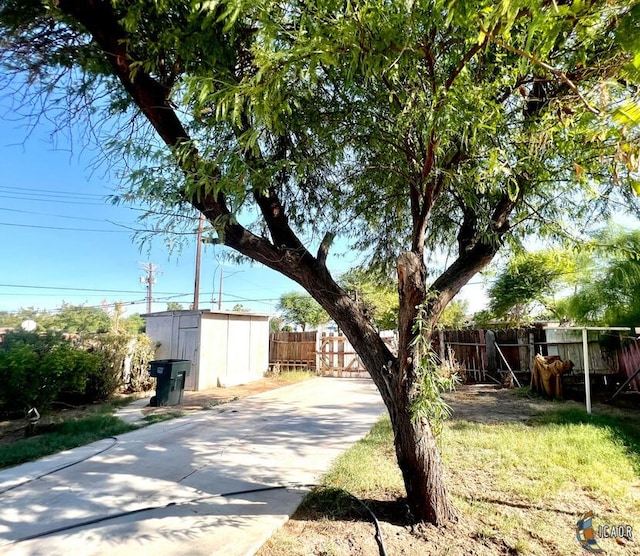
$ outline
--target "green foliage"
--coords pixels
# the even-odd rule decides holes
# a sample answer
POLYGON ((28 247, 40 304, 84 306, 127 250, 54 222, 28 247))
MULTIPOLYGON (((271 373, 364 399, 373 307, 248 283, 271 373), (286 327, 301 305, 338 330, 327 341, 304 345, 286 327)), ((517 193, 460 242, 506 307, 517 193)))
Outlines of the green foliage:
MULTIPOLYGON (((557 318, 562 318, 566 315, 558 314, 559 307, 554 298, 559 289, 576 283, 579 268, 583 270, 587 261, 586 257, 565 249, 547 249, 534 252, 520 252, 511 257, 503 270, 489 289, 490 309, 492 317, 516 325, 528 322, 536 316, 535 304, 551 313, 557 318)), ((537 316, 541 314, 538 309, 537 316)))
POLYGON ((276 317, 271 317, 269 321, 269 325, 270 333, 274 333, 282 331, 285 321, 283 318, 275 316, 276 317))
POLYGON ((360 307, 371 320, 379 330, 393 330, 397 329, 398 311, 398 297, 397 288, 393 282, 386 277, 360 269, 353 269, 342 275, 340 279, 340 284, 358 303, 360 307))
POLYGON ((105 311, 100 308, 82 306, 63 303, 58 312, 52 315, 50 320, 47 324, 47 329, 71 333, 78 333, 83 332, 94 333, 105 332, 109 331, 111 325, 109 316, 105 311))
POLYGON ((3 387, 0 391, 0 406, 5 411, 13 412, 25 411, 31 407, 35 407, 42 413, 48 409, 53 401, 63 393, 83 393, 92 376, 99 372, 100 357, 73 348, 69 341, 56 334, 41 335, 22 331, 9 332, 0 346, 0 381, 3 387))
POLYGON ((148 390, 152 383, 149 374, 149 364, 155 353, 155 349, 150 338, 143 334, 134 335, 118 334, 99 334, 83 336, 81 344, 84 349, 100 356, 100 369, 90 377, 87 386, 87 396, 93 400, 100 400, 105 399, 114 393, 117 389, 122 388, 132 392, 148 390))
POLYGON ((183 306, 181 303, 177 302, 168 302, 167 305, 166 310, 169 311, 178 311, 183 310, 183 306))
POLYGON ((125 318, 121 320, 122 326, 122 331, 127 334, 132 335, 137 335, 145 332, 146 326, 146 321, 140 316, 142 315, 136 313, 125 318))
POLYGON ((451 416, 451 410, 441 396, 442 392, 453 391, 460 381, 458 375, 446 370, 438 361, 430 343, 431 330, 428 324, 428 307, 424 304, 419 307, 414 326, 414 339, 412 343, 414 372, 417 378, 412 382, 413 386, 412 403, 411 411, 414 419, 426 419, 430 424, 436 436, 440 434, 444 420, 451 416))
POLYGON ((107 437, 119 435, 137 428, 133 425, 127 424, 120 419, 110 415, 98 414, 76 420, 67 421, 54 425, 50 431, 41 433, 33 437, 15 441, 9 444, 0 445, 0 468, 16 465, 41 458, 50 454, 70 449, 96 441, 107 437))
POLYGON ((329 316, 310 295, 297 292, 290 292, 282 295, 278 304, 277 308, 282 314, 283 319, 287 322, 301 326, 304 332, 308 326, 316 329, 319 325, 329 321, 329 316))
POLYGON ((63 302, 62 306, 54 311, 40 310, 33 308, 23 308, 16 312, 0 312, 0 326, 7 326, 18 327, 24 320, 32 320, 36 322, 39 331, 45 331, 75 333, 96 333, 109 331, 112 325, 109 314, 100 308, 69 304, 63 302))
POLYGON ((611 225, 595 234, 593 240, 585 242, 578 252, 556 249, 552 249, 529 253, 524 253, 514 256, 489 290, 490 304, 489 320, 499 318, 511 324, 520 324, 536 316, 540 318, 546 316, 583 325, 616 326, 636 326, 640 321, 640 232, 625 230, 611 225), (563 295, 562 290, 571 287, 572 293, 563 295), (545 312, 535 311, 536 302, 545 312))
POLYGON ((156 347, 149 336, 143 334, 139 334, 134 337, 131 354, 130 372, 128 379, 124 379, 126 390, 133 392, 139 392, 151 389, 153 381, 149 374, 150 363, 155 357, 156 347))
POLYGON ((468 325, 468 318, 467 320, 469 305, 467 300, 454 300, 448 304, 438 322, 438 327, 445 329, 460 329, 468 325))
POLYGON ((609 227, 596 235, 592 245, 592 261, 589 275, 578 284, 576 293, 568 298, 565 303, 565 310, 577 324, 632 326, 637 326, 640 322, 640 231, 636 230, 629 231, 614 227, 609 227))
POLYGON ((232 311, 239 312, 247 313, 251 312, 251 309, 247 307, 240 303, 233 305, 232 311))
POLYGON ((0 347, 0 381, 3 386, 0 390, 0 411, 12 413, 25 411, 34 406, 42 413, 46 412, 53 402, 62 398, 85 402, 92 402, 106 399, 124 384, 132 391, 148 389, 151 383, 148 372, 149 362, 153 357, 155 349, 148 337, 143 335, 131 336, 111 334, 102 334, 85 337, 75 344, 56 333, 43 334, 19 330, 7 333, 0 347), (125 360, 130 361, 129 372, 125 373, 125 360))

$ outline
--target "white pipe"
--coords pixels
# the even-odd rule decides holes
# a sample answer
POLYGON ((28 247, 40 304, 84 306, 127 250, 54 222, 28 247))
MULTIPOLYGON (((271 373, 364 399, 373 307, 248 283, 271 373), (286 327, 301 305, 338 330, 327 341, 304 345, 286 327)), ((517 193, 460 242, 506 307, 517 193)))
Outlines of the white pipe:
POLYGON ((586 327, 582 329, 583 347, 583 352, 585 383, 585 395, 586 409, 588 414, 592 414, 591 407, 590 378, 589 367, 589 359, 588 342, 587 329, 586 327))

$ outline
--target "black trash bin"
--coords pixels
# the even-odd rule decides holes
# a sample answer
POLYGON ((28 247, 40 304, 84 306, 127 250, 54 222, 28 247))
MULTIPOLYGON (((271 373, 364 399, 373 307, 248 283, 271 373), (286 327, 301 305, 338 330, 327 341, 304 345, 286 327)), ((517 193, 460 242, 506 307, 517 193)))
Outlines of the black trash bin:
POLYGON ((186 377, 189 373, 191 360, 173 359, 151 361, 150 377, 157 377, 156 394, 151 400, 150 405, 155 406, 177 405, 181 403, 183 395, 186 377))

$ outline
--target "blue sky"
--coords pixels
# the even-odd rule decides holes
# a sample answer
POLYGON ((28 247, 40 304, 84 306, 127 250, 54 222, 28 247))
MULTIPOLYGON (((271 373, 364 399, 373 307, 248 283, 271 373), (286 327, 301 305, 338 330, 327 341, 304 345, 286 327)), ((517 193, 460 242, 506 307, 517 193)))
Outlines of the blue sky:
MULTIPOLYGON (((82 145, 69 145, 61 138, 51 141, 51 129, 43 125, 29 133, 23 121, 0 120, 0 238, 0 310, 13 311, 26 307, 53 310, 64 302, 94 306, 124 301, 128 314, 146 311, 146 286, 139 281, 143 274, 141 262, 152 262, 160 268, 153 289, 153 310, 164 310, 168 301, 181 302, 186 307, 192 302, 195 272, 195 236, 180 253, 170 253, 159 236, 143 249, 124 226, 140 228, 136 218, 142 213, 134 207, 112 205, 106 200, 117 188, 117 180, 95 166, 96 153, 82 149, 82 145)), ((233 265, 225 261, 220 246, 204 245, 202 258, 200 308, 217 307, 220 270, 224 273, 222 309, 230 309, 238 302, 257 312, 274 313, 281 293, 302 289, 294 282, 259 264, 233 265)), ((333 254, 328 263, 336 275, 349 269, 355 261, 355 256, 337 257, 333 254)), ((477 287, 467 297, 478 299, 477 287)))
MULTIPOLYGON (((192 302, 195 271, 195 237, 178 253, 170 253, 159 236, 143 249, 124 226, 140 228, 136 218, 142 213, 133 207, 112 205, 105 199, 117 189, 117 180, 95 166, 96 153, 68 143, 61 136, 51 141, 51 129, 44 124, 29 132, 25 121, 6 119, 6 109, 0 106, 4 119, 0 119, 0 238, 0 310, 13 311, 25 306, 53 310, 64 302, 94 306, 121 301, 127 303, 127 313, 145 312, 146 288, 139 280, 143 273, 140 262, 152 262, 160 268, 155 285, 153 310, 165 310, 167 301, 179 301, 186 307, 192 302)), ((301 289, 297 284, 261 265, 233 265, 225 261, 220 246, 204 245, 202 258, 200 308, 211 308, 212 297, 217 308, 220 268, 224 272, 222 309, 230 309, 239 302, 257 312, 273 313, 281 293, 301 289)), ((352 265, 354 259, 347 257, 329 260, 334 271, 343 272, 352 265)))
MULTIPOLYGON (((153 289, 153 311, 164 310, 168 301, 178 301, 186 308, 193 300, 195 269, 195 235, 181 251, 170 253, 160 236, 144 247, 134 238, 130 228, 139 229, 142 225, 135 220, 142 214, 141 207, 114 205, 106 199, 117 191, 118 179, 97 163, 101 154, 79 142, 73 143, 63 134, 52 135, 53 125, 45 115, 35 127, 11 109, 15 102, 6 91, 0 101, 0 311, 14 311, 29 307, 50 310, 60 307, 63 302, 89 306, 110 306, 119 300, 124 303, 127 314, 146 312, 146 287, 139 279, 144 274, 141 263, 153 263, 159 269, 153 289)), ((259 264, 234 265, 226 261, 221 246, 205 245, 202 253, 200 309, 217 308, 220 271, 224 273, 222 309, 230 309, 238 302, 256 312, 275 313, 279 297, 287 291, 302 291, 301 287, 287 278, 259 264)), ((357 264, 359 253, 346 252, 346 244, 338 240, 327 262, 335 277, 357 264)), ((460 295, 469 302, 470 311, 480 310, 487 300, 478 276, 460 295)), ((35 110, 18 102, 18 110, 28 114, 35 110)), ((80 138, 84 133, 76 128, 74 135, 80 138)))

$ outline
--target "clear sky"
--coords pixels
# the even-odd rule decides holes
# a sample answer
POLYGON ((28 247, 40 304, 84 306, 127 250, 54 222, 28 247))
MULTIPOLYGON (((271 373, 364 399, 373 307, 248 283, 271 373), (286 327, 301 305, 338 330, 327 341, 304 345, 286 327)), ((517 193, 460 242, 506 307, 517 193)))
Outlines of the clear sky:
MULTIPOLYGON (((29 133, 24 120, 11 120, 4 106, 0 109, 0 176, 0 310, 13 311, 25 306, 52 310, 65 302, 92 306, 121 301, 127 303, 127 313, 145 312, 146 286, 139 281, 144 274, 140 262, 151 262, 158 266, 159 272, 153 288, 153 310, 165 310, 167 301, 181 302, 186 308, 193 300, 195 269, 195 235, 181 253, 169 253, 160 236, 155 239, 148 250, 133 239, 130 228, 139 229, 142 225, 135 219, 142 213, 133 207, 111 205, 106 198, 118 188, 116 178, 95 167, 96 153, 82 149, 82 145, 71 145, 61 136, 51 143, 51 129, 45 122, 29 133)), ((238 302, 257 312, 273 313, 281 293, 301 289, 296 283, 259 264, 238 266, 224 261, 220 246, 205 245, 202 254, 200 308, 207 309, 218 302, 220 268, 223 272, 222 309, 230 309, 238 302)), ((328 261, 335 272, 345 272, 354 260, 347 256, 328 261)))
MULTIPOLYGON (((0 104, 0 311, 14 311, 24 307, 53 310, 64 302, 92 306, 124 301, 127 313, 146 312, 146 286, 139 280, 144 274, 141 263, 154 263, 159 269, 153 289, 153 310, 164 310, 168 301, 178 301, 186 308, 193 300, 195 268, 195 235, 181 253, 170 253, 159 236, 143 249, 133 238, 130 228, 139 229, 142 225, 135 220, 142 212, 134 207, 114 206, 106 198, 115 192, 118 182, 104 170, 96 167, 97 154, 79 144, 70 144, 63 136, 51 137, 52 128, 45 118, 35 129, 29 129, 27 122, 10 111, 5 97, 0 104)), ((260 264, 235 266, 224 262, 220 246, 204 245, 202 256, 200 309, 217 308, 220 270, 224 274, 222 308, 230 309, 239 302, 256 312, 273 313, 282 293, 301 289, 297 284, 260 264)), ((355 265, 357 253, 336 257, 334 252, 327 261, 335 276, 355 265)), ((479 285, 466 288, 471 311, 481 309, 485 298, 479 285)))

